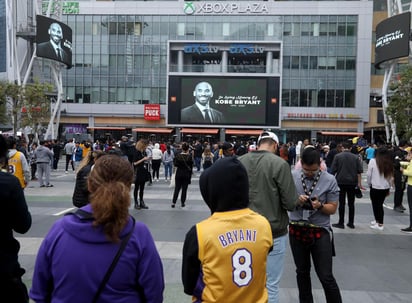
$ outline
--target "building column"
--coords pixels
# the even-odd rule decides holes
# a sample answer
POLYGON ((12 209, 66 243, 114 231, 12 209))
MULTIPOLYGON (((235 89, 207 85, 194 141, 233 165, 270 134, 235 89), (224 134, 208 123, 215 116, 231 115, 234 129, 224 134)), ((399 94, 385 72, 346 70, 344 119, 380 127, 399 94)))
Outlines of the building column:
POLYGON ((219 138, 220 142, 225 142, 225 133, 226 135, 225 130, 225 128, 221 128, 219 134, 220 135, 219 138))
POLYGON ((360 120, 359 122, 358 120, 357 131, 357 132, 362 133, 364 133, 364 124, 362 120, 360 120))
POLYGON ((287 132, 286 130, 282 130, 281 134, 282 136, 281 142, 286 143, 287 143, 287 132))
POLYGON ((273 67, 273 53, 272 51, 268 51, 266 54, 266 73, 268 73, 268 74, 272 73, 273 67))
POLYGON ((224 73, 228 72, 228 53, 227 51, 223 51, 222 53, 221 64, 221 69, 223 73, 224 71, 224 73))
POLYGON ((178 72, 183 72, 184 70, 184 57, 183 50, 179 50, 178 53, 178 72))
POLYGON ((181 128, 177 127, 175 129, 175 133, 176 137, 175 142, 179 142, 178 143, 182 141, 181 134, 182 136, 181 132, 181 128))
MULTIPOLYGON (((95 120, 93 116, 89 116, 88 121, 88 126, 90 127, 94 127, 95 125, 95 120)), ((95 130, 92 128, 90 132, 91 132, 91 136, 94 143, 95 141, 96 140, 94 136, 95 134, 95 130)))

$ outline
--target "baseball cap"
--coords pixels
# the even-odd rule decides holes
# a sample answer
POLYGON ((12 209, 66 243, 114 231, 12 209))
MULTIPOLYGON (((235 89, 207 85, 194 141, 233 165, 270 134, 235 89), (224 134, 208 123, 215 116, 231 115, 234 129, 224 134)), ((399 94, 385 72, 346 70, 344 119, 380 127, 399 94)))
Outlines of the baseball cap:
POLYGON ((279 139, 278 139, 277 135, 272 132, 267 131, 263 131, 265 132, 262 132, 258 139, 258 144, 259 144, 261 140, 269 138, 273 140, 277 143, 279 143, 279 139))

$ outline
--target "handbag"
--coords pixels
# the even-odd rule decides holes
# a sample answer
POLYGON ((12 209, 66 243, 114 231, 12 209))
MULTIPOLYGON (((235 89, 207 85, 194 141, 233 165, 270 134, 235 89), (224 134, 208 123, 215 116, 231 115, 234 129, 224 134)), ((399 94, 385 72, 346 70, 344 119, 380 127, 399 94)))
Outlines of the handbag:
POLYGON ((363 194, 361 190, 357 185, 355 188, 355 194, 356 198, 362 198, 363 196, 363 194))

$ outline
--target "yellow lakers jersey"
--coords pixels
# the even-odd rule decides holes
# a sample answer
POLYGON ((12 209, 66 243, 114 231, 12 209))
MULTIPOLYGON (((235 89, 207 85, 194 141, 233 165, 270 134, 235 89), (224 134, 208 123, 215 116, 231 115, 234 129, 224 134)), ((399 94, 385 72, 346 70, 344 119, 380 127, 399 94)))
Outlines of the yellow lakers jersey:
POLYGON ((201 273, 194 293, 193 302, 220 302, 229 303, 248 302, 259 303, 268 301, 266 286, 266 261, 269 250, 273 243, 271 229, 267 219, 248 208, 239 210, 224 212, 215 212, 212 216, 196 225, 199 250, 199 259, 201 263, 201 273))
POLYGON ((9 172, 18 178, 21 186, 23 188, 27 187, 24 181, 24 175, 22 161, 21 154, 22 153, 17 151, 13 156, 8 159, 9 172))

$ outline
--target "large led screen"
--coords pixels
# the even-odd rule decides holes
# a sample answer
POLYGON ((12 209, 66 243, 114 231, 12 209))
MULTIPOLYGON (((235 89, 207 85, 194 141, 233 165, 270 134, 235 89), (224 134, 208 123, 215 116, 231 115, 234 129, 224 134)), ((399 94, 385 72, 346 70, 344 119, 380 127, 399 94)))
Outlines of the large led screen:
POLYGON ((379 69, 381 64, 386 61, 398 58, 409 56, 410 27, 411 15, 410 11, 384 20, 377 25, 376 30, 375 59, 375 67, 379 69))
POLYGON ((36 17, 37 24, 36 41, 37 44, 36 49, 36 56, 46 58, 64 63, 70 69, 72 65, 72 31, 69 26, 54 19, 46 17, 38 14, 36 17))
POLYGON ((168 119, 167 123, 170 125, 195 126, 211 126, 272 127, 279 127, 279 77, 245 77, 223 76, 169 76, 168 91, 168 119))

